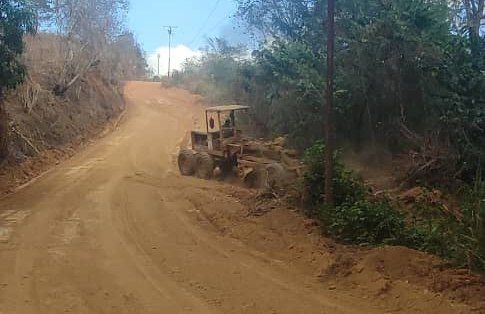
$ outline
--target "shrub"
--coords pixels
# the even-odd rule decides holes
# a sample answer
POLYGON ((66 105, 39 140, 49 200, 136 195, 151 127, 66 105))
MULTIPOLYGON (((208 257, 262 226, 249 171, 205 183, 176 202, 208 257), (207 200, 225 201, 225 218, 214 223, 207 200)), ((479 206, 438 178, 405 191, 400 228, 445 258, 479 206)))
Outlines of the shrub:
POLYGON ((337 153, 335 157, 335 172, 334 183, 336 207, 330 208, 322 205, 324 201, 324 185, 325 179, 323 158, 326 145, 320 142, 305 151, 304 160, 307 168, 304 178, 304 183, 311 205, 319 209, 315 214, 324 225, 325 231, 339 240, 350 243, 365 244, 397 243, 404 233, 405 225, 404 216, 393 208, 387 200, 372 201, 368 200, 370 193, 358 179, 353 172, 346 170, 337 153))
POLYGON ((359 201, 343 204, 334 208, 322 207, 319 214, 326 227, 327 232, 336 238, 344 242, 362 244, 399 244, 404 236, 406 229, 404 215, 397 211, 386 201, 377 201, 357 200, 359 201))
MULTIPOLYGON (((305 188, 309 196, 309 201, 313 207, 324 203, 325 175, 325 168, 323 159, 325 146, 321 141, 305 151, 304 158, 304 162, 307 168, 304 177, 304 182, 305 188)), ((337 151, 334 157, 335 172, 334 181, 335 204, 340 205, 346 203, 351 203, 364 198, 367 192, 364 186, 352 172, 347 170, 341 161, 337 151)))
POLYGON ((331 208, 323 205, 324 201, 324 166, 323 159, 325 147, 321 142, 305 151, 304 159, 307 168, 304 178, 304 184, 312 206, 319 209, 311 213, 319 219, 325 232, 335 238, 343 242, 348 243, 375 245, 384 244, 403 245, 437 255, 451 261, 458 266, 466 266, 472 269, 481 270, 485 269, 485 185, 478 177, 476 186, 472 188, 464 188, 461 192, 461 213, 453 214, 436 204, 415 204, 414 212, 404 212, 395 207, 386 198, 375 200, 360 180, 350 171, 346 170, 336 153, 335 160, 336 165, 334 182, 335 188, 336 206, 331 208))
POLYGON ((485 270, 485 182, 482 181, 480 175, 476 180, 474 187, 465 187, 462 192, 461 213, 461 218, 455 223, 459 225, 459 237, 457 240, 457 246, 463 253, 466 257, 466 261, 470 267, 485 270))
POLYGON ((433 254, 440 256, 454 262, 454 264, 462 266, 468 265, 468 256, 467 252, 470 245, 470 239, 463 236, 465 232, 464 225, 459 223, 457 220, 451 217, 438 217, 432 218, 427 218, 421 221, 412 223, 408 228, 407 240, 404 244, 410 247, 433 254))

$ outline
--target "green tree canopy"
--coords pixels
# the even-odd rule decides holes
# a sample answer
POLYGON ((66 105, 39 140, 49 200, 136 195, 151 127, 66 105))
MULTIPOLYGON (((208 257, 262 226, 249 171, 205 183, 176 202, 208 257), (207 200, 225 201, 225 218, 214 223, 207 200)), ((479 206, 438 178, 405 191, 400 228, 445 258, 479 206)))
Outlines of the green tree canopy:
POLYGON ((0 0, 0 92, 5 89, 13 87, 22 80, 24 73, 24 68, 17 57, 22 53, 24 47, 22 38, 25 33, 34 31, 35 20, 31 10, 25 1, 21 0, 0 0))
MULTIPOLYGON (((477 170, 485 170, 485 54, 476 53, 468 29, 471 14, 466 14, 467 1, 456 0, 457 6, 448 0, 338 0, 337 4, 336 25, 336 126, 339 145, 358 151, 373 149, 376 156, 384 150, 394 155, 412 151, 423 157, 421 166, 434 172, 422 176, 451 182, 458 177, 472 180, 477 170)), ((280 0, 274 1, 238 0, 238 15, 246 27, 261 40, 251 58, 239 59, 225 52, 231 49, 209 51, 184 70, 186 79, 195 78, 201 82, 194 90, 213 95, 221 93, 224 99, 236 98, 252 106, 256 113, 256 118, 268 133, 286 134, 297 149, 305 149, 322 138, 324 125, 322 109, 325 99, 326 69, 326 0, 280 0), (203 79, 205 75, 214 74, 213 80, 203 79)), ((479 12, 483 0, 472 0, 479 12)), ((484 31, 477 40, 485 42, 484 31)))

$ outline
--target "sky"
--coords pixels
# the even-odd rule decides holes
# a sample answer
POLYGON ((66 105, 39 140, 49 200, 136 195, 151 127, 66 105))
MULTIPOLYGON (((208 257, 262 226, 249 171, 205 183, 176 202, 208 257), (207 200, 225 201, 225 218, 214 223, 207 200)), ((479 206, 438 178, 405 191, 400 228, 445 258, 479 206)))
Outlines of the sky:
POLYGON ((207 38, 217 36, 241 37, 232 18, 236 11, 236 4, 234 0, 131 0, 131 4, 128 19, 129 26, 148 55, 148 62, 151 68, 157 73, 157 54, 160 54, 160 73, 165 76, 168 66, 168 34, 164 26, 175 26, 172 39, 172 69, 180 69, 182 64, 186 59, 200 54, 200 48, 205 46, 207 38))

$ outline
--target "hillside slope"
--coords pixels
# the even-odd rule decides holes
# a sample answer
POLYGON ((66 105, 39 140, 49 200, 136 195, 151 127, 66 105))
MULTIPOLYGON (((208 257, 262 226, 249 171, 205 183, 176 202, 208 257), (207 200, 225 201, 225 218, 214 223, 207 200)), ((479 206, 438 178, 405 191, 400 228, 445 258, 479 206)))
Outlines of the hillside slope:
POLYGON ((110 78, 113 72, 107 71, 105 63, 89 62, 90 66, 84 66, 88 58, 78 55, 76 60, 69 56, 80 47, 67 45, 63 37, 47 34, 40 34, 34 37, 25 37, 26 48, 22 60, 26 67, 26 76, 23 83, 7 93, 4 103, 6 118, 3 123, 7 129, 8 147, 8 155, 2 162, 0 170, 0 193, 8 192, 14 187, 24 183, 60 160, 70 155, 81 145, 100 132, 108 122, 116 118, 124 110, 123 87, 118 79, 110 78), (74 82, 70 86, 67 82, 74 82))

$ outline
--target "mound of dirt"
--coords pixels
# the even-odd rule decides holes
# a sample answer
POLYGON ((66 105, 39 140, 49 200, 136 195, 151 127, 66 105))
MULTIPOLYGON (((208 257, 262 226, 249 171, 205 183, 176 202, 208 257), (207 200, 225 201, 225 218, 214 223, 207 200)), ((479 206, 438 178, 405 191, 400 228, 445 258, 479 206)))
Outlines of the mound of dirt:
POLYGON ((471 305, 472 309, 480 312, 485 310, 485 280, 478 275, 470 273, 466 270, 450 268, 450 265, 436 257, 414 250, 403 247, 386 246, 367 250, 357 249, 354 253, 344 252, 337 256, 331 266, 323 270, 322 277, 325 281, 337 283, 343 289, 355 289, 366 292, 375 297, 390 300, 402 298, 395 303, 397 307, 405 306, 401 302, 404 296, 414 295, 416 297, 428 294, 435 297, 442 296, 454 303, 471 305))

